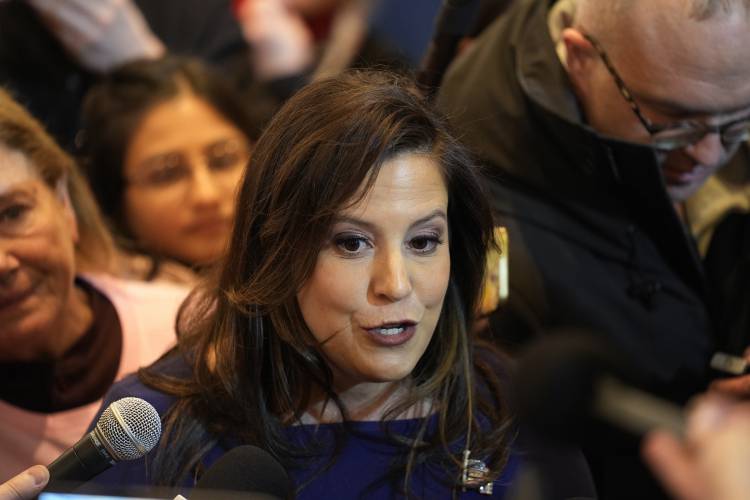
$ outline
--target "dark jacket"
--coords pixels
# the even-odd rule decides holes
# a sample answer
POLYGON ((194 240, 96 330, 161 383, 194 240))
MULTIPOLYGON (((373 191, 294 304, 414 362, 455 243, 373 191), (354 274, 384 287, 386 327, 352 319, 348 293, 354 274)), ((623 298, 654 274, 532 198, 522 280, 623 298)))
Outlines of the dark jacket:
MULTIPOLYGON (((487 166, 487 185, 498 224, 508 227, 510 246, 510 300, 491 320, 492 333, 507 349, 516 349, 544 331, 559 327, 586 328, 605 338, 625 358, 629 358, 650 391, 680 403, 705 388, 709 378, 708 360, 715 347, 715 319, 703 268, 693 240, 673 209, 653 149, 605 138, 586 125, 547 28, 547 1, 519 0, 486 30, 473 47, 450 67, 437 101, 467 144, 475 150, 487 166)), ((637 443, 591 436, 589 459, 600 461, 600 493, 607 498, 649 498, 630 488, 635 482, 622 458, 637 464, 637 443)))

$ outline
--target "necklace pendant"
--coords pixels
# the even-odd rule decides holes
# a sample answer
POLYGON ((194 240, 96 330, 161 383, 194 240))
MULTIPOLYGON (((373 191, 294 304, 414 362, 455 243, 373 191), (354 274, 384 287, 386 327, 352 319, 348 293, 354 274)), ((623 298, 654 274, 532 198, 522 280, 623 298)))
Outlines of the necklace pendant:
POLYGON ((493 482, 490 476, 490 470, 482 460, 470 458, 471 451, 465 449, 464 454, 462 480, 463 491, 470 489, 477 489, 480 494, 485 495, 492 495, 493 491, 493 482))

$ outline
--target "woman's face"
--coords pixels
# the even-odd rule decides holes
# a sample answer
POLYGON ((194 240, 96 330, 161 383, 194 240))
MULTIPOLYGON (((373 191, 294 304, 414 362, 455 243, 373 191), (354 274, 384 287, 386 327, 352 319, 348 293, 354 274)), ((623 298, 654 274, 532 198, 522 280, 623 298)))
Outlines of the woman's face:
POLYGON ((75 272, 75 242, 77 238, 77 229, 73 213, 63 188, 56 192, 50 189, 38 176, 35 169, 24 155, 0 146, 0 361, 26 361, 46 358, 56 352, 61 333, 57 327, 62 324, 66 314, 66 305, 72 300, 75 272))
POLYGON ((127 185, 124 195, 124 213, 127 225, 137 241, 150 251, 193 265, 207 264, 221 256, 229 236, 234 213, 234 201, 236 189, 249 156, 250 146, 243 133, 223 117, 207 102, 187 91, 172 99, 157 105, 147 113, 134 134, 125 154, 124 175, 127 185))
POLYGON ((385 163, 371 189, 362 200, 340 212, 319 255, 313 273, 298 294, 298 302, 304 319, 318 342, 333 372, 336 390, 343 391, 362 383, 399 381, 408 377, 428 346, 439 318, 450 275, 449 232, 447 217, 448 195, 440 169, 433 159, 426 155, 402 154, 385 163))

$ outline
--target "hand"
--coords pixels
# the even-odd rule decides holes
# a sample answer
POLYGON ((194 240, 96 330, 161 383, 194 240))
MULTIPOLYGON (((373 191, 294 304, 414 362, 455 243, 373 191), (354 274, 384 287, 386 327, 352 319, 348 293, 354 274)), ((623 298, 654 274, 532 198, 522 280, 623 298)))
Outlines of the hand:
POLYGON ((688 416, 686 438, 683 443, 665 432, 655 432, 646 437, 643 447, 644 457, 667 488, 678 500, 736 500, 747 497, 747 493, 750 489, 750 475, 746 472, 750 464, 750 404, 734 402, 712 395, 702 398, 688 416))
POLYGON ((245 39, 252 48, 253 59, 252 63, 257 77, 261 80, 271 80, 301 74, 314 63, 315 49, 313 35, 301 16, 288 8, 282 0, 246 0, 241 5, 237 14, 245 39))
MULTIPOLYGON (((712 392, 726 396, 741 399, 746 399, 750 398, 750 374, 731 377, 715 381, 710 385, 709 390, 712 392)), ((750 347, 744 351, 743 358, 750 363, 750 347)))
POLYGON ((0 500, 29 500, 37 497, 49 480, 49 473, 45 466, 35 465, 0 485, 0 500))
POLYGON ((30 5, 37 11, 49 30, 78 62, 88 69, 97 72, 105 72, 117 66, 136 59, 160 57, 166 51, 161 42, 151 31, 139 9, 129 0, 29 0, 30 5))

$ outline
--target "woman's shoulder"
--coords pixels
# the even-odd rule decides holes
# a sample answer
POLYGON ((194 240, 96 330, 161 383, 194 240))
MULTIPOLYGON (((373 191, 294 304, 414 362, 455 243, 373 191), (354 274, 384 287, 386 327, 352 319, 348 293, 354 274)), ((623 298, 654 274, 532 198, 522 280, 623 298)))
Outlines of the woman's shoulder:
MULTIPOLYGON (((544 493, 540 498, 573 498, 590 499, 597 498, 590 470, 581 450, 574 446, 548 442, 540 438, 511 414, 510 424, 507 431, 512 434, 509 462, 499 482, 516 481, 523 476, 536 477, 534 485, 524 485, 520 487, 535 488, 544 493)), ((511 409, 514 405, 514 391, 519 390, 518 381, 514 380, 516 365, 515 361, 496 347, 483 341, 478 341, 474 348, 474 363, 477 371, 480 375, 477 385, 479 395, 492 399, 499 397, 502 404, 511 409)), ((481 418, 487 426, 492 423, 481 418)))
MULTIPOLYGON (((150 386, 143 382, 138 373, 133 373, 114 384, 105 396, 101 407, 100 414, 113 402, 126 397, 136 397, 144 400, 149 403, 156 409, 160 416, 164 415, 175 402, 176 398, 150 386)), ((190 375, 190 368, 183 356, 174 349, 146 369, 150 375, 154 375, 180 379, 187 379, 190 375)))
POLYGON ((97 273, 83 273, 76 277, 85 281, 109 298, 110 300, 120 298, 129 302, 148 303, 158 302, 162 305, 166 302, 175 302, 178 306, 186 297, 192 288, 187 284, 168 282, 153 282, 137 280, 109 274, 97 273))
POLYGON ((131 252, 121 251, 118 271, 121 276, 128 279, 152 283, 162 283, 181 285, 191 287, 197 283, 199 278, 198 274, 189 268, 177 262, 166 259, 156 259, 150 256, 143 254, 131 252))
MULTIPOLYGON (((141 488, 151 486, 156 483, 152 478, 148 463, 152 462, 156 447, 145 456, 134 460, 118 462, 115 466, 99 474, 77 491, 82 492, 98 492, 109 489, 117 490, 126 487, 134 487, 141 488)), ((96 417, 92 422, 89 430, 93 429, 99 418, 109 405, 118 400, 127 397, 134 397, 139 398, 151 404, 163 420, 164 416, 177 401, 176 397, 159 390, 145 383, 138 374, 134 373, 114 384, 107 393, 96 417)), ((159 360, 146 369, 149 376, 163 376, 168 378, 185 379, 190 376, 190 366, 179 352, 172 350, 159 360)))

